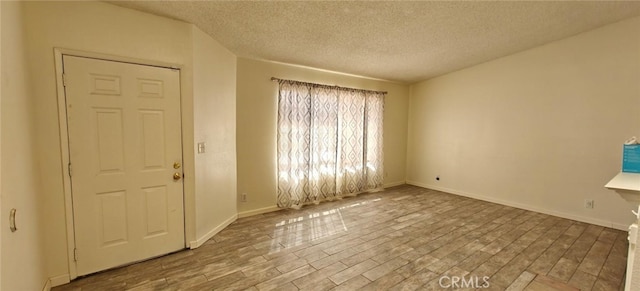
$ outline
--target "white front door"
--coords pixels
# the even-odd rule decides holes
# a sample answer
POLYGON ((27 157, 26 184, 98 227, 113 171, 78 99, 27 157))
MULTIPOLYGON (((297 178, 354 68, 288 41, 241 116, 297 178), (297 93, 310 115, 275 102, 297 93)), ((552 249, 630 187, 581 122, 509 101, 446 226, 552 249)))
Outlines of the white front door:
POLYGON ((77 275, 83 275, 179 250, 185 248, 184 226, 180 100, 180 70, 64 55, 63 59, 69 142, 70 172, 71 179, 76 253, 77 275))

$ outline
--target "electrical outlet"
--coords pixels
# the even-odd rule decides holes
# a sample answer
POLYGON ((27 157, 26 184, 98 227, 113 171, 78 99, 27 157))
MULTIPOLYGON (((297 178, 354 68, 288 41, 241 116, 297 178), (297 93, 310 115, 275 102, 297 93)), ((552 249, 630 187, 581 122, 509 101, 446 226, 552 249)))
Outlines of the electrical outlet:
POLYGON ((247 193, 242 193, 241 196, 241 202, 247 202, 247 193))
POLYGON ((595 208, 594 207, 594 200, 590 199, 585 199, 584 202, 584 208, 591 209, 595 208))

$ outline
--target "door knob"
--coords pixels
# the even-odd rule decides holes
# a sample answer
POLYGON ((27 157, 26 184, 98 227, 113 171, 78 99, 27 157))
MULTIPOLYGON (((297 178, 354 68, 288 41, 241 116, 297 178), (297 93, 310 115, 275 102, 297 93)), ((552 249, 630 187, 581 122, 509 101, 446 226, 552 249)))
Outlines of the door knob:
POLYGON ((174 172, 173 179, 177 181, 177 180, 181 179, 181 174, 177 172, 175 174, 174 172))
POLYGON ((173 165, 174 169, 178 169, 182 166, 181 165, 179 162, 175 162, 173 165))

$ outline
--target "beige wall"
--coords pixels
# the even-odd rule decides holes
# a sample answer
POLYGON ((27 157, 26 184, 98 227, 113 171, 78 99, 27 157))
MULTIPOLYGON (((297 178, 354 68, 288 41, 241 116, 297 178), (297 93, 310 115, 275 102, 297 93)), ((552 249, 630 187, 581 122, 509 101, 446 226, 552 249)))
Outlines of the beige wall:
POLYGON ((33 93, 30 89, 26 67, 26 61, 22 6, 17 2, 4 2, 0 2, 1 12, 1 60, 2 64, 1 87, 1 145, 2 149, 1 166, 3 177, 1 188, 2 204, 0 221, 2 241, 1 250, 2 279, 0 289, 5 290, 41 290, 47 279, 43 251, 45 239, 42 221, 41 187, 37 171, 39 165, 35 157, 35 150, 36 141, 35 134, 33 93), (10 232, 8 219, 11 207, 17 209, 16 223, 19 231, 10 232))
MULTIPOLYGON (((183 82, 182 87, 183 110, 192 108, 191 75, 191 29, 190 25, 99 2, 25 2, 27 30, 28 50, 32 75, 37 134, 35 143, 43 189, 48 191, 41 193, 42 202, 47 205, 43 213, 46 222, 44 234, 47 239, 45 252, 47 260, 47 273, 57 281, 62 280, 68 273, 66 230, 62 165, 61 161, 60 134, 58 123, 56 80, 54 65, 54 48, 56 47, 186 65, 181 72, 183 82), (185 78, 190 81, 185 84, 185 78)), ((184 125, 185 145, 185 177, 193 177, 193 164, 188 162, 188 149, 193 146, 193 121, 184 125)), ((193 189, 184 206, 188 212, 187 216, 192 222, 186 224, 186 228, 193 236, 193 189)), ((193 179, 185 179, 185 189, 193 188, 193 179)), ((192 116, 192 112, 187 112, 186 116, 192 116)))
POLYGON ((236 196, 236 88, 236 56, 223 47, 209 36, 197 28, 193 26, 193 71, 194 113, 194 132, 195 142, 205 142, 205 153, 195 155, 196 179, 195 191, 196 199, 196 246, 201 244, 225 226, 235 220, 237 215, 236 196))
POLYGON ((212 232, 210 228, 225 222, 235 210, 235 181, 233 166, 235 143, 233 132, 220 137, 216 122, 227 122, 225 130, 233 129, 234 114, 225 110, 233 111, 235 83, 235 57, 188 24, 100 2, 25 2, 27 49, 33 92, 33 110, 30 114, 35 117, 36 138, 33 143, 39 165, 37 172, 42 179, 42 191, 39 197, 42 204, 48 206, 41 211, 46 222, 43 234, 47 238, 45 246, 46 272, 55 286, 69 278, 65 214, 65 200, 61 159, 60 131, 58 125, 58 107, 54 61, 54 48, 62 48, 179 65, 181 66, 181 78, 185 206, 186 242, 193 247, 197 246, 199 234, 212 232), (208 153, 195 160, 194 135, 198 130, 198 140, 207 139, 208 153), (223 107, 208 107, 211 103, 208 98, 220 101, 223 107), (213 214, 208 211, 216 211, 223 206, 230 208, 213 214), (203 63, 193 67, 194 58, 203 63), (225 115, 212 117, 223 110, 225 115), (221 161, 233 161, 226 164, 217 164, 221 161), (194 70, 198 75, 196 80, 193 74, 194 70), (199 176, 205 180, 196 181, 199 176), (234 203, 230 206, 230 198, 234 203))
POLYGON ((409 183, 599 224, 624 229, 632 222, 631 206, 613 192, 602 187, 621 169, 621 149, 623 141, 634 135, 640 136, 640 18, 636 17, 572 37, 413 85, 410 99, 407 179, 409 183), (595 199, 595 208, 591 210, 583 208, 584 199, 595 199), (434 180, 439 174, 441 181, 434 180))
POLYGON ((385 185, 404 183, 405 176, 408 86, 387 82, 368 79, 301 67, 269 62, 239 58, 237 72, 237 145, 238 167, 238 194, 247 193, 247 202, 238 202, 238 209, 241 216, 275 209, 276 202, 276 132, 277 110, 277 83, 270 81, 270 77, 275 77, 358 88, 389 91, 385 101, 384 128, 385 185))
MULTIPOLYGON (((2 273, 2 233, 0 230, 0 289, 1 291, 2 273)), ((0 58, 0 102, 2 99, 2 87, 1 83, 2 75, 2 65, 1 56, 0 58)), ((1 179, 1 165, 0 167, 0 214, 2 214, 2 195, 3 191, 1 191, 1 184, 2 186, 1 179)), ((1 30, 2 18, 2 6, 0 2, 0 30, 1 30)), ((2 45, 1 32, 0 33, 0 57, 2 54, 2 45)), ((1 148, 1 129, 0 131, 0 162, 1 160, 2 153, 1 148)), ((1 105, 1 101, 0 104, 0 130, 1 128, 1 105)))

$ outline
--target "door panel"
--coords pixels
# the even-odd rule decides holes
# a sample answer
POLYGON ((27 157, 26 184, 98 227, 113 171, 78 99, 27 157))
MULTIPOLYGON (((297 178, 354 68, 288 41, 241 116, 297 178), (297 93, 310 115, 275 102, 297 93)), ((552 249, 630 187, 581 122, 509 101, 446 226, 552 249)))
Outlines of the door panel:
POLYGON ((98 193, 95 197, 96 209, 98 210, 97 219, 100 237, 99 242, 99 247, 108 247, 116 245, 128 243, 128 229, 126 205, 126 191, 114 191, 116 192, 98 193))
POLYGON ((91 129, 93 133, 97 134, 95 151, 98 155, 99 163, 95 166, 98 166, 98 175, 118 173, 124 173, 124 147, 123 124, 122 109, 98 108, 93 108, 91 124, 95 126, 91 129))
POLYGON ((168 221, 167 204, 168 196, 166 187, 161 186, 159 187, 152 187, 144 189, 145 207, 145 213, 146 215, 144 223, 145 229, 145 233, 144 237, 145 239, 168 233, 168 221))
POLYGON ((142 166, 142 170, 151 170, 164 169, 166 164, 165 157, 165 147, 164 143, 165 139, 164 119, 164 115, 162 111, 141 110, 139 114, 140 125, 139 126, 140 130, 139 135, 142 140, 141 144, 143 148, 141 149, 144 154, 144 158, 142 166))
POLYGON ((179 250, 185 248, 182 169, 174 169, 174 163, 182 165, 179 70, 78 57, 63 56, 64 67, 71 177, 78 275, 83 275, 179 250))

